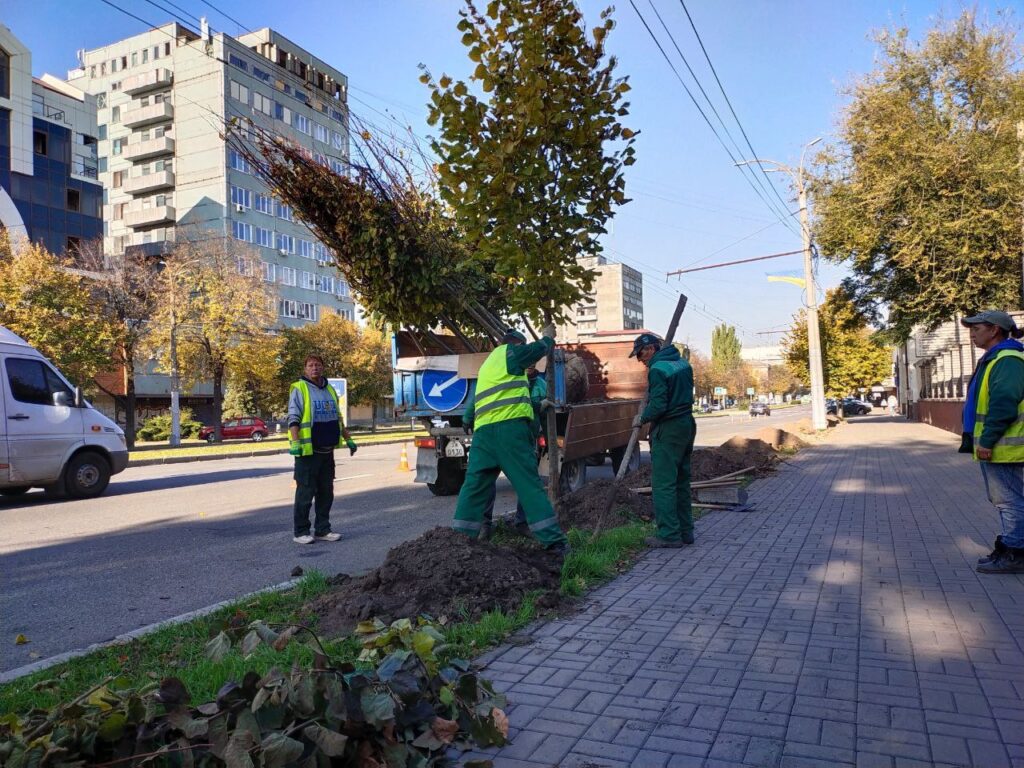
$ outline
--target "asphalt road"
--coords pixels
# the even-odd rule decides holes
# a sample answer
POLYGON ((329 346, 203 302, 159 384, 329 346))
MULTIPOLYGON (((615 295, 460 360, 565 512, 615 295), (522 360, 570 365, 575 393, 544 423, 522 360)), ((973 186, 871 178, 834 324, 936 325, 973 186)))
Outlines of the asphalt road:
MULTIPOLYGON (((339 456, 332 524, 345 537, 339 542, 298 546, 291 541, 292 459, 283 455, 131 468, 114 478, 105 496, 91 500, 48 502, 38 490, 17 500, 0 497, 0 579, 0 671, 112 638, 119 634, 288 580, 295 565, 328 573, 361 573, 378 565, 390 548, 452 518, 455 497, 434 498, 424 486, 413 483, 413 473, 396 471, 401 445, 365 446, 352 458, 339 456), (31 642, 17 647, 13 639, 23 633, 31 642)), ((779 410, 770 417, 717 417, 698 420, 698 446, 716 445, 736 434, 750 435, 766 426, 806 417, 809 408, 779 410)), ((500 479, 497 511, 512 509, 516 503, 508 482, 500 479)), ((588 477, 611 476, 609 463, 588 469, 588 477)))

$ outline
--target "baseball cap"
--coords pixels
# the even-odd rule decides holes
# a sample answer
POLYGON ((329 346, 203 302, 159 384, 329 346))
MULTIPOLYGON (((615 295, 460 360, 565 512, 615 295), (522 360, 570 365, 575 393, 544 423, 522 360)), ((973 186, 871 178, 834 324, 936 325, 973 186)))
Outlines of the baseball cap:
POLYGON ((1008 313, 997 310, 985 310, 971 317, 962 319, 961 323, 965 326, 984 323, 990 324, 999 327, 1008 332, 1015 330, 1017 326, 1014 320, 1008 313))
POLYGON ((654 344, 661 345, 661 339, 656 335, 649 333, 642 333, 634 339, 633 349, 628 357, 635 357, 646 346, 654 344))
POLYGON ((517 330, 509 327, 505 332, 503 336, 503 341, 508 342, 516 341, 525 344, 527 340, 524 334, 517 330))

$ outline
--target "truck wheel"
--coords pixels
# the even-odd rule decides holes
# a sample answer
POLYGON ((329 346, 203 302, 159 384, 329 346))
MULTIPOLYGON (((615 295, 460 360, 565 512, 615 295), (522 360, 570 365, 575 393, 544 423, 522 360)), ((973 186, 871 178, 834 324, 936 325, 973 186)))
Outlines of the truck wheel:
POLYGON ((559 487, 560 495, 566 495, 579 490, 586 484, 586 470, 587 466, 586 459, 584 458, 568 462, 563 462, 559 480, 559 487))
POLYGON ((30 490, 30 486, 15 486, 17 487, 0 488, 0 496, 17 497, 23 496, 30 490))
POLYGON ((437 480, 433 483, 427 483, 428 489, 436 496, 448 496, 458 494, 465 480, 465 470, 459 467, 458 462, 452 459, 440 458, 438 462, 438 469, 437 480))
MULTIPOLYGON (((623 457, 625 453, 625 446, 621 446, 616 448, 611 449, 611 454, 613 471, 617 475, 623 457)), ((627 473, 631 473, 637 471, 640 466, 640 446, 635 445, 627 469, 627 473)))
POLYGON ((73 498, 90 498, 98 496, 107 488, 111 474, 110 465, 104 457, 97 453, 86 451, 76 455, 69 461, 65 471, 65 485, 68 495, 73 498))

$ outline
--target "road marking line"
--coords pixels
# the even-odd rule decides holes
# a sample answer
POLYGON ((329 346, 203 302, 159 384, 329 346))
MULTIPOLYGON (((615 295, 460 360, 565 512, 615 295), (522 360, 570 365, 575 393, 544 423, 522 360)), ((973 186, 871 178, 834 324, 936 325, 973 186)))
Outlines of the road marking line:
POLYGON ((369 477, 373 477, 374 475, 370 473, 365 474, 361 474, 345 477, 340 477, 335 479, 335 482, 364 478, 369 477))

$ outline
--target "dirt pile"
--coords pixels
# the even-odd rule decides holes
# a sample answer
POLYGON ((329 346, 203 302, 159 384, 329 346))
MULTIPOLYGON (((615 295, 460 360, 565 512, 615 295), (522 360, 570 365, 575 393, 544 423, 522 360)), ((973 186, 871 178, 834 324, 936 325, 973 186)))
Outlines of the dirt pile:
POLYGON ((760 439, 734 437, 712 451, 724 461, 734 464, 740 464, 739 469, 754 467, 758 475, 764 474, 772 469, 778 460, 778 456, 770 444, 760 439))
POLYGON ((807 445, 807 443, 791 432, 781 428, 776 428, 768 427, 761 430, 757 433, 756 438, 768 444, 776 451, 795 451, 799 450, 807 445))
MULTIPOLYGON (((588 482, 582 489, 562 498, 559 513, 559 521, 563 529, 576 528, 584 530, 594 530, 607 503, 607 498, 614 482, 608 478, 588 482)), ((629 489, 650 484, 650 466, 643 466, 636 472, 626 475, 616 490, 616 498, 611 511, 602 524, 603 530, 628 523, 630 515, 649 517, 653 515, 653 502, 650 496, 641 496, 634 493, 629 489)))
POLYGON ((381 566, 362 577, 350 578, 343 575, 335 578, 336 588, 312 602, 307 608, 320 617, 319 627, 328 638, 347 634, 361 621, 376 617, 386 622, 427 613, 433 617, 466 615, 473 619, 494 608, 509 609, 517 607, 528 592, 541 590, 546 593, 539 601, 542 608, 555 605, 560 581, 561 559, 524 540, 522 548, 475 541, 449 528, 438 527, 392 549, 381 566))

